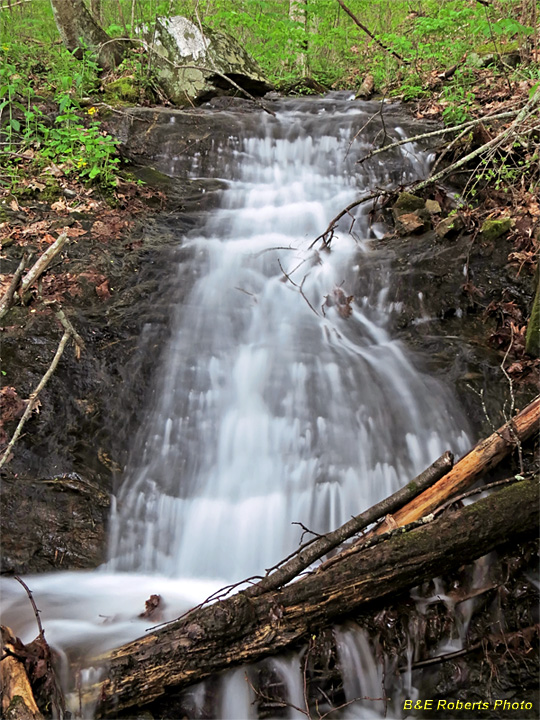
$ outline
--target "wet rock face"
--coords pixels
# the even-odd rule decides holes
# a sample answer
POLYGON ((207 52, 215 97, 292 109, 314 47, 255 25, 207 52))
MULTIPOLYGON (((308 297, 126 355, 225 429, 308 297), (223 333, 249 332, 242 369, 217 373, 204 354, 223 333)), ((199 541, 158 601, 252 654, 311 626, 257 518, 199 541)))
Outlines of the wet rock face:
POLYGON ((260 96, 271 88, 254 59, 244 50, 236 40, 226 34, 204 27, 204 35, 199 27, 184 17, 176 16, 171 18, 159 18, 156 22, 155 33, 149 39, 152 43, 154 62, 162 86, 171 101, 180 106, 203 102, 215 96, 237 91, 227 77, 252 94, 260 96))
POLYGON ((74 473, 38 479, 21 476, 4 479, 0 505, 0 513, 2 517, 2 545, 1 572, 18 573, 44 572, 56 569, 78 569, 95 567, 103 561, 106 538, 106 522, 109 512, 109 496, 97 484, 74 473))

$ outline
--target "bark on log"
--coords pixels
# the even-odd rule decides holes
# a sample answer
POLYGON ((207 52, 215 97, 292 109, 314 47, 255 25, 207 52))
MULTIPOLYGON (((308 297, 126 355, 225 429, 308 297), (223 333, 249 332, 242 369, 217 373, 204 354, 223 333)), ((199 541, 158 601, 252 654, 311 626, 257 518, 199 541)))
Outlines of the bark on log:
POLYGON ((7 720, 39 720, 43 718, 36 704, 24 664, 17 658, 17 641, 10 628, 0 625, 0 633, 2 641, 2 659, 0 663, 0 681, 2 716, 7 720))
POLYGON ((479 443, 455 465, 453 469, 440 480, 415 498, 392 516, 393 520, 397 526, 403 526, 424 516, 448 499, 474 483, 480 476, 494 467, 518 445, 538 431, 540 416, 540 394, 510 422, 505 424, 489 437, 479 443))
POLYGON ((389 539, 375 546, 343 558, 326 569, 311 574, 279 591, 252 598, 240 593, 219 603, 198 609, 181 620, 115 650, 108 656, 94 659, 93 664, 108 664, 107 680, 93 689, 100 698, 99 717, 108 717, 149 704, 172 690, 177 691, 212 674, 238 664, 251 662, 299 643, 308 635, 357 610, 363 605, 408 588, 436 575, 450 571, 509 541, 536 535, 538 522, 538 479, 517 482, 472 505, 445 513, 438 518, 409 532, 395 530, 389 539))

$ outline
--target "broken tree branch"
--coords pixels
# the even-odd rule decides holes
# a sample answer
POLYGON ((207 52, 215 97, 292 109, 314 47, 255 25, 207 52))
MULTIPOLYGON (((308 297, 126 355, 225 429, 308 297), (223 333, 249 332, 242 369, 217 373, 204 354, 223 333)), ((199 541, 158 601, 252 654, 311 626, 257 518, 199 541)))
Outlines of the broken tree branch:
POLYGON ((38 259, 22 280, 19 295, 22 301, 26 293, 38 278, 47 268, 53 259, 62 249, 68 238, 68 234, 64 230, 56 240, 38 259))
POLYGON ((9 458, 12 449, 19 437, 26 422, 30 416, 34 408, 38 395, 45 386, 54 372, 63 353, 66 345, 71 335, 66 329, 61 339, 54 357, 49 367, 36 388, 31 394, 27 402, 26 408, 9 443, 0 460, 0 469, 5 465, 9 458))
POLYGON ((519 125, 529 116, 538 111, 540 103, 540 87, 538 87, 524 107, 518 113, 514 120, 508 128, 506 128, 488 142, 472 151, 454 163, 423 181, 413 186, 416 192, 417 192, 437 182, 450 175, 458 169, 462 167, 475 158, 485 153, 489 150, 500 147, 505 141, 512 137, 519 125))
POLYGON ((505 119, 515 117, 518 111, 517 110, 479 118, 457 125, 451 127, 447 127, 403 139, 371 151, 356 162, 360 164, 374 156, 383 152, 399 147, 408 143, 439 136, 451 133, 469 129, 479 124, 494 120, 505 119))
POLYGON ((31 260, 32 254, 28 255, 24 253, 19 265, 16 270, 11 282, 0 302, 0 320, 4 317, 12 306, 14 302, 14 297, 27 263, 31 260))
POLYGON ((362 513, 352 518, 338 529, 334 531, 307 541, 291 556, 282 561, 275 571, 268 575, 260 582, 247 589, 244 593, 249 597, 255 597, 264 593, 281 587, 296 577, 305 569, 332 550, 370 525, 408 502, 425 489, 431 486, 448 472, 453 467, 453 454, 447 451, 429 467, 405 486, 389 497, 362 513))
POLYGON ((267 592, 257 597, 248 597, 245 592, 198 610, 181 620, 91 661, 92 666, 107 665, 107 679, 91 689, 99 698, 98 717, 108 717, 147 705, 221 670, 275 653, 302 642, 308 635, 357 610, 363 605, 418 584, 426 579, 452 570, 507 542, 536 535, 538 519, 538 480, 526 480, 507 487, 473 504, 445 514, 406 533, 394 531, 388 540, 344 558, 326 569, 309 575, 278 591, 267 592))
POLYGON ((405 64, 410 64, 410 61, 405 59, 392 49, 383 43, 361 22, 345 4, 342 0, 336 0, 341 7, 349 16, 358 27, 364 32, 386 52, 392 55, 401 62, 405 64))
POLYGON ((486 439, 480 442, 467 454, 439 481, 403 507, 392 516, 393 521, 400 527, 424 516, 446 501, 453 495, 458 493, 475 482, 482 475, 496 465, 515 448, 517 441, 521 443, 535 433, 538 429, 540 417, 540 395, 509 422, 505 424, 486 439))

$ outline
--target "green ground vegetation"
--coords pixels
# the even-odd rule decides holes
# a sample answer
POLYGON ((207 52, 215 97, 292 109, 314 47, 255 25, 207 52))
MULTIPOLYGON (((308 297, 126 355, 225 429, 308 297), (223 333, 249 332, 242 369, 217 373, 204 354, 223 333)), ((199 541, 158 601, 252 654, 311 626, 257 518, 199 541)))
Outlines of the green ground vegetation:
MULTIPOLYGON (((445 0, 348 0, 344 4, 368 32, 360 28, 337 0, 86 0, 89 8, 110 37, 134 37, 140 26, 150 27, 158 16, 179 14, 234 35, 260 64, 270 81, 278 87, 290 87, 306 75, 327 87, 356 90, 368 72, 373 75, 377 92, 410 100, 429 95, 429 77, 459 67, 448 79, 443 91, 445 122, 452 124, 467 120, 475 101, 473 67, 492 62, 495 71, 540 80, 538 64, 530 61, 538 54, 537 26, 540 14, 537 0, 445 0), (511 64, 503 61, 512 55, 511 64)), ((0 113, 2 153, 0 183, 11 184, 16 178, 18 160, 31 154, 36 166, 53 162, 87 182, 114 185, 119 163, 115 140, 102 131, 99 104, 105 86, 92 53, 82 51, 82 60, 74 58, 60 43, 49 0, 0 0, 0 113)), ((120 99, 163 99, 152 94, 152 78, 144 52, 135 49, 122 65, 116 77, 129 77, 130 86, 120 99)))

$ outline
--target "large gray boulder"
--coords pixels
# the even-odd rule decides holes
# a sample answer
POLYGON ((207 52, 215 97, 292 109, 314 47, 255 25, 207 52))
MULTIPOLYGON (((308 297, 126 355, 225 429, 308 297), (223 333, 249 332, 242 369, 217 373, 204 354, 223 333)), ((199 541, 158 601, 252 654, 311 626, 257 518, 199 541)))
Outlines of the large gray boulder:
POLYGON ((271 85, 267 82, 255 60, 245 51, 235 39, 221 32, 204 27, 204 35, 198 26, 181 15, 169 18, 158 18, 149 43, 160 84, 172 102, 179 105, 203 102, 217 95, 238 93, 237 89, 226 79, 229 78, 252 95, 261 95, 271 89, 271 85))

